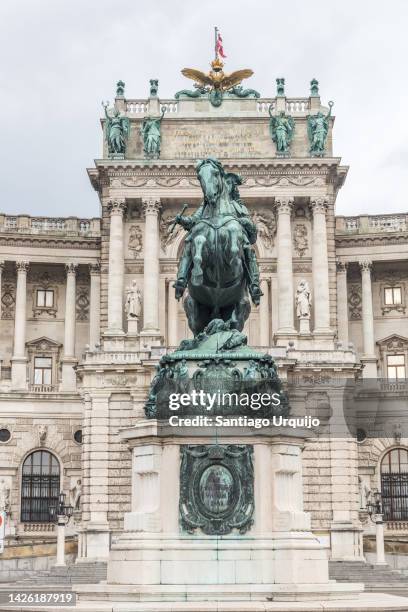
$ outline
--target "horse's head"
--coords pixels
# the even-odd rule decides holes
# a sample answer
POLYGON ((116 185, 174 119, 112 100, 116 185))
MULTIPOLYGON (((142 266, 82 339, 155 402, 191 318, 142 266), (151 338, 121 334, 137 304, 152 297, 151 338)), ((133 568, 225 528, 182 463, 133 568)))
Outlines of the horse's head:
POLYGON ((196 165, 197 175, 203 191, 205 199, 211 206, 215 206, 222 194, 225 187, 225 173, 219 161, 214 158, 208 158, 203 160, 199 160, 196 165))

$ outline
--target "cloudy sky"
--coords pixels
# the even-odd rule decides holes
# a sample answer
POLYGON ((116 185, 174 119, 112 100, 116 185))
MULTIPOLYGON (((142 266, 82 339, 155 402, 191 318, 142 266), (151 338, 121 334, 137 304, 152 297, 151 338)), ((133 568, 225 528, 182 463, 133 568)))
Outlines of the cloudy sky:
POLYGON ((187 84, 179 70, 186 65, 206 69, 212 53, 214 24, 220 26, 228 59, 227 70, 249 67, 256 73, 248 83, 267 97, 274 95, 276 77, 285 76, 288 96, 308 96, 308 83, 313 76, 319 79, 322 101, 335 100, 335 151, 350 168, 348 179, 337 200, 337 214, 375 213, 408 211, 406 184, 408 160, 408 133, 406 110, 408 99, 407 61, 408 42, 407 31, 408 4, 407 0, 341 0, 292 0, 288 3, 269 0, 147 0, 14 0, 0 3, 1 103, 1 142, 0 146, 1 202, 0 211, 12 214, 98 216, 99 201, 89 184, 85 169, 101 154, 101 134, 99 120, 102 99, 113 99, 115 81, 124 79, 128 97, 146 97, 149 78, 160 79, 159 95, 169 97, 187 84))

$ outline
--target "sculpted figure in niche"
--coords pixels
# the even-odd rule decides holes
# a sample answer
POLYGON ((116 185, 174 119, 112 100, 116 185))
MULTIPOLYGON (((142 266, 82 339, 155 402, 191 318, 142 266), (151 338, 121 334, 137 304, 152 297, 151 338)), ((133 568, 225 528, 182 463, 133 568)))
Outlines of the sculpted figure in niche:
POLYGON ((142 232, 140 226, 136 225, 131 225, 129 232, 128 248, 132 253, 134 258, 138 258, 141 254, 143 246, 143 241, 142 232))
POLYGON ((256 227, 259 236, 262 240, 264 244, 267 249, 272 249, 274 242, 274 236, 276 232, 276 222, 274 216, 268 216, 257 211, 252 214, 252 219, 256 227))
POLYGON ((78 479, 75 484, 71 487, 70 492, 70 502, 74 509, 75 510, 79 510, 80 506, 81 497, 82 489, 81 479, 78 479))
POLYGON ((301 280, 298 285, 296 293, 296 309, 298 318, 310 318, 311 310, 311 304, 312 302, 311 297, 311 293, 308 282, 305 280, 301 280))
POLYGON ((2 478, 0 481, 0 511, 2 511, 9 512, 10 508, 10 488, 7 482, 2 478))
POLYGON ((126 287, 126 294, 125 309, 128 319, 136 318, 137 320, 141 316, 142 302, 142 296, 141 291, 137 284, 137 280, 133 280, 130 287, 126 287))
POLYGON ((294 234, 294 247, 297 254, 302 258, 308 248, 307 231, 306 226, 302 224, 295 225, 294 234))

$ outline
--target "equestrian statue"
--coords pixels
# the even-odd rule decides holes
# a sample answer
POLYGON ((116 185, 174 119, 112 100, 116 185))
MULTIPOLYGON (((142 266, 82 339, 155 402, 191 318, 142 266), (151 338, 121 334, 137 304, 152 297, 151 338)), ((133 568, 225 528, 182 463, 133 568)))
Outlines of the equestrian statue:
POLYGON ((259 271, 253 246, 257 238, 257 231, 246 207, 241 200, 238 188, 242 183, 241 177, 234 173, 227 173, 217 159, 211 157, 197 161, 196 168, 197 176, 205 198, 198 210, 191 216, 177 215, 174 220, 174 224, 179 224, 188 232, 179 264, 177 279, 174 285, 176 298, 181 299, 187 287, 188 294, 184 301, 184 307, 190 328, 196 336, 202 332, 213 319, 220 319, 227 323, 230 329, 242 330, 250 312, 249 294, 254 304, 258 306, 262 295, 259 282, 259 271))

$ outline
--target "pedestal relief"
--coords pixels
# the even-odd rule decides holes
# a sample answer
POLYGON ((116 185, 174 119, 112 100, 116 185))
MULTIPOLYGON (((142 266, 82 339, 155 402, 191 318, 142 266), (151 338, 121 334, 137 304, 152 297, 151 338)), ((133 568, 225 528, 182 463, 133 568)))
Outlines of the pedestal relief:
POLYGON ((205 446, 181 446, 180 489, 180 528, 189 533, 200 531, 208 535, 226 535, 236 530, 242 534, 246 533, 253 523, 254 499, 253 467, 252 463, 253 447, 240 445, 219 445, 205 446))

